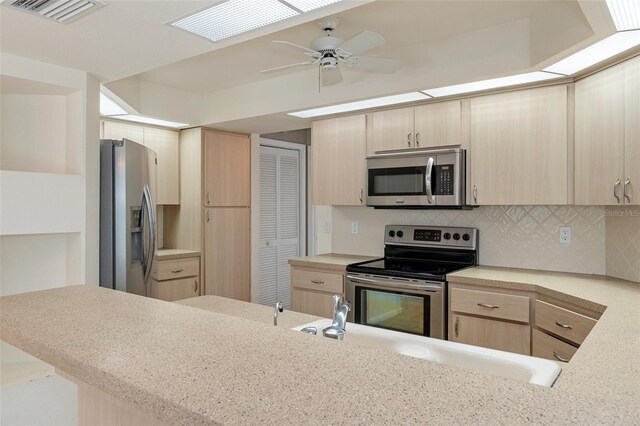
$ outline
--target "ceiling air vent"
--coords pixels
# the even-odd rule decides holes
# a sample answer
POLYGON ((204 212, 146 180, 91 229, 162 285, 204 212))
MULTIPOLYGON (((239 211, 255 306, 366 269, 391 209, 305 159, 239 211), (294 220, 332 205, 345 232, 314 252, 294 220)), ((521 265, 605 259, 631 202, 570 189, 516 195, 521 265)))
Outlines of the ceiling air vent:
POLYGON ((2 3, 11 7, 47 18, 62 23, 69 23, 105 5, 105 3, 99 0, 11 0, 2 3))

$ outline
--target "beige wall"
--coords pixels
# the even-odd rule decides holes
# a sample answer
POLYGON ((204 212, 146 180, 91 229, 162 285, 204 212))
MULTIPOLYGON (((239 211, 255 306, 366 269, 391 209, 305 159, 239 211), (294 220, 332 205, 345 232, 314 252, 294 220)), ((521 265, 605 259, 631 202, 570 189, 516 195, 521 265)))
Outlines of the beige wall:
POLYGON ((606 275, 633 281, 640 282, 640 206, 631 206, 627 208, 612 207, 605 210, 606 222, 606 275))
POLYGON ((331 240, 331 251, 337 253, 372 255, 383 255, 384 226, 388 224, 400 224, 477 227, 480 232, 480 264, 484 265, 596 274, 605 274, 605 224, 604 207, 558 206, 491 206, 467 210, 378 210, 362 207, 333 207, 331 213, 332 227, 331 240), (572 245, 559 244, 559 228, 562 224, 572 226, 572 245), (359 221, 359 235, 351 234, 351 221, 359 221))

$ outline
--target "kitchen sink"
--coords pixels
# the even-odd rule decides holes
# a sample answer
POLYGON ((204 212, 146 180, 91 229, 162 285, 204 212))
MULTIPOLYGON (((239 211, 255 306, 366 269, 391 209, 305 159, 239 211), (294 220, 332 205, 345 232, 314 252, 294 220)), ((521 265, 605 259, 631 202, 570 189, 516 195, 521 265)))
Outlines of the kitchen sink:
MULTIPOLYGON (((455 366, 487 374, 514 379, 547 387, 551 387, 560 373, 561 369, 558 363, 549 360, 491 349, 414 335, 352 323, 348 323, 344 340, 362 346, 387 350, 412 357, 455 366)), ((321 319, 292 329, 298 331, 306 327, 316 327, 318 331, 316 338, 324 338, 321 331, 332 324, 330 319, 321 319)))

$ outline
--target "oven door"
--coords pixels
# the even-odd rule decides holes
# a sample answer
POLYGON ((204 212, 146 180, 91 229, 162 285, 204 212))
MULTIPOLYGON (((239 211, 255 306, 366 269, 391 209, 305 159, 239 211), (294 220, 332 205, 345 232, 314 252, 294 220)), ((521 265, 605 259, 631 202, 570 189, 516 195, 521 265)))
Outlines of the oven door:
POLYGON ((439 282, 370 275, 366 274, 348 273, 346 282, 347 298, 353 302, 353 309, 349 316, 349 321, 365 325, 434 338, 445 339, 445 283, 439 282))

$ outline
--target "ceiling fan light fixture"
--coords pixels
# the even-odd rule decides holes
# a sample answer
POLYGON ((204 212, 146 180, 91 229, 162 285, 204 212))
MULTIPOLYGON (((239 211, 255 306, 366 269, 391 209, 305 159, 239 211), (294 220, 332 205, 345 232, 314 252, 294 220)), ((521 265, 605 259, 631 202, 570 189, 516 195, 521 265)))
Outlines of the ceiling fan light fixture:
POLYGON ((299 10, 303 12, 307 12, 333 4, 343 0, 283 0, 288 4, 299 10))
POLYGON ((173 27, 179 28, 209 40, 215 42, 241 34, 299 15, 299 12, 277 0, 227 0, 177 20, 169 23, 173 27))
POLYGON ((544 71, 567 75, 571 75, 588 68, 596 64, 619 54, 640 44, 640 30, 634 31, 626 31, 616 33, 567 57, 544 69, 544 71))
POLYGON ((563 77, 558 75, 547 72, 536 71, 534 72, 526 73, 478 81, 467 83, 436 88, 422 90, 422 92, 433 97, 442 97, 465 93, 469 93, 503 87, 506 87, 563 77))
POLYGON ((606 0, 607 6, 618 31, 623 31, 640 29, 640 0, 606 0))
POLYGON ((353 111, 378 107, 424 100, 430 97, 420 92, 411 92, 408 93, 383 97, 347 103, 318 108, 296 112, 288 113, 289 115, 301 118, 309 118, 353 111))

